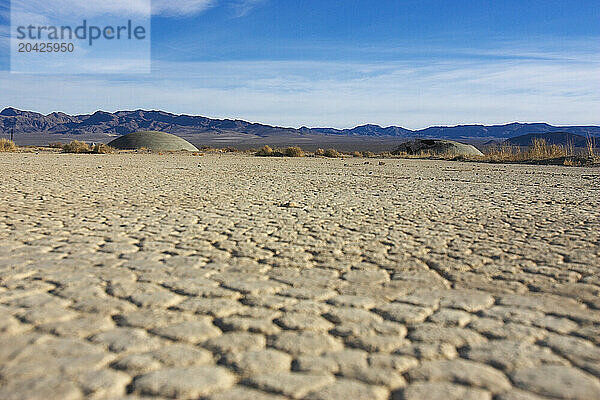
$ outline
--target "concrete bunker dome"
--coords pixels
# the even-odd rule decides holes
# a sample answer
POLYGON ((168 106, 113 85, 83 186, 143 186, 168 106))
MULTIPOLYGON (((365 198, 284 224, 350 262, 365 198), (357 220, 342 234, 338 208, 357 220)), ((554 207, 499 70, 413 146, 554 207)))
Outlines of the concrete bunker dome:
POLYGON ((111 141, 108 145, 120 150, 132 150, 147 149, 153 151, 199 151, 196 147, 184 139, 168 133, 155 131, 141 131, 128 134, 111 141))
POLYGON ((483 153, 474 146, 454 141, 437 139, 416 139, 411 141, 400 144, 392 154, 400 154, 404 153, 412 155, 423 153, 429 153, 437 155, 473 156, 483 156, 483 153))

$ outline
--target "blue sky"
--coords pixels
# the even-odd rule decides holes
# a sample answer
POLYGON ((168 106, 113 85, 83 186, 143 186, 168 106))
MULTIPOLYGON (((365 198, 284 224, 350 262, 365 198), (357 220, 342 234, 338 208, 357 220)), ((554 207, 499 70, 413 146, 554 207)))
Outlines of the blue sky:
POLYGON ((11 106, 43 112, 89 113, 99 109, 110 111, 143 108, 224 118, 236 118, 288 126, 320 126, 349 127, 365 123, 421 128, 433 125, 451 125, 467 123, 547 122, 557 124, 600 124, 600 3, 596 1, 456 1, 278 0, 154 0, 152 26, 152 75, 127 74, 111 75, 26 75, 9 73, 8 39, 9 1, 0 0, 0 107, 11 106))

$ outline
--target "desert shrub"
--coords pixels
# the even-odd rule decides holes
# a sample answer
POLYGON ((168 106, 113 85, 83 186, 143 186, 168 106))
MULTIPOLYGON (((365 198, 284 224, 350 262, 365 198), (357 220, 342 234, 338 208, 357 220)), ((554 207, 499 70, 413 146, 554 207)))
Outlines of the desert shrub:
POLYGON ((265 144, 259 151, 254 154, 257 156, 272 156, 274 155, 274 151, 273 150, 270 146, 266 145, 265 144))
POLYGON ((362 156, 366 158, 371 158, 375 157, 375 154, 374 153, 369 151, 364 151, 366 152, 362 152, 362 156))
POLYGON ((294 146, 293 147, 289 147, 284 150, 283 155, 287 157, 301 157, 305 156, 303 151, 300 147, 294 146))
POLYGON ((496 146, 488 149, 483 157, 475 157, 475 159, 480 159, 485 161, 498 162, 520 162, 539 161, 557 159, 565 157, 572 156, 574 151, 572 145, 567 142, 567 146, 551 145, 541 138, 534 138, 530 147, 524 150, 520 147, 504 143, 500 146, 496 146))
POLYGON ((358 151, 355 151, 350 154, 354 157, 363 157, 363 154, 362 153, 358 151))
POLYGON ((341 157, 341 154, 336 150, 331 148, 326 150, 325 151, 323 155, 326 157, 331 158, 337 158, 341 157))
POLYGON ((64 145, 63 148, 63 152, 68 153, 88 153, 91 151, 90 146, 86 143, 81 141, 75 140, 74 140, 69 143, 64 145))
POLYGON ((586 166, 586 159, 584 158, 573 156, 568 156, 564 158, 563 164, 564 166, 575 167, 581 167, 586 166))
POLYGON ((573 138, 569 137, 568 137, 566 141, 565 151, 567 156, 572 156, 575 154, 575 150, 573 138))
POLYGON ((0 152, 8 152, 15 151, 17 148, 16 144, 13 141, 3 138, 1 139, 0 140, 0 152))
POLYGON ((49 148, 58 149, 62 149, 64 145, 63 143, 59 142, 51 142, 53 143, 49 143, 48 146, 49 148))
POLYGON ((485 155, 488 159, 492 160, 503 161, 508 161, 520 159, 522 157, 522 153, 520 147, 514 146, 504 142, 501 146, 494 146, 488 149, 485 155))
POLYGON ((566 154, 566 152, 562 146, 556 145, 551 145, 547 144, 546 140, 539 138, 534 138, 532 144, 528 151, 530 159, 546 159, 564 157, 566 154))
POLYGON ((317 149, 314 153, 315 156, 324 156, 325 154, 325 150, 321 148, 317 149))
POLYGON ((91 153, 96 154, 105 154, 114 153, 115 149, 111 147, 106 144, 97 144, 92 147, 91 152, 91 153))

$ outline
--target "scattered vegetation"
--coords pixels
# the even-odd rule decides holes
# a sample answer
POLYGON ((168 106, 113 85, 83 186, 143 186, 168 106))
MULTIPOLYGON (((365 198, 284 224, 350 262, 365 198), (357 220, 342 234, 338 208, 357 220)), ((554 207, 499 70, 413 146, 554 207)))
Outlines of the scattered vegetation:
POLYGON ((64 153, 74 153, 78 154, 85 153, 90 153, 91 150, 89 145, 86 143, 81 141, 75 140, 74 140, 67 144, 64 144, 62 148, 64 153))
POLYGON ((570 137, 568 138, 567 139, 565 149, 567 156, 573 156, 575 153, 575 151, 573 139, 574 138, 570 137))
POLYGON ((113 153, 117 150, 105 144, 96 144, 91 146, 84 142, 76 140, 74 140, 69 143, 62 145, 62 149, 64 153, 87 154, 106 154, 113 153))
POLYGON ((581 151, 577 152, 572 140, 567 140, 564 146, 553 144, 548 144, 544 139, 538 138, 534 139, 531 145, 527 148, 506 144, 488 149, 485 153, 483 157, 461 157, 466 161, 502 162, 525 163, 550 164, 570 166, 583 166, 598 165, 599 161, 594 152, 595 145, 593 141, 594 137, 588 137, 588 144, 583 153, 581 151))
POLYGON ((300 147, 294 146, 281 150, 274 150, 269 146, 265 144, 259 151, 255 153, 256 156, 269 157, 304 157, 305 153, 300 147))
POLYGON ((527 153, 531 159, 545 159, 563 157, 567 155, 564 147, 557 145, 548 145, 545 139, 536 138, 533 141, 532 145, 527 153))
POLYGON ((264 157, 268 156, 272 156, 274 155, 274 151, 270 146, 266 145, 259 150, 259 151, 254 154, 257 156, 262 156, 264 157))
POLYGON ((107 154, 114 153, 116 150, 112 147, 109 146, 105 144, 95 144, 91 149, 91 153, 96 154, 107 154))
POLYGON ((62 149, 64 145, 63 143, 59 142, 51 142, 53 143, 49 143, 48 147, 50 148, 57 149, 62 149))
MULTIPOLYGON (((267 145, 265 145, 259 150, 253 153, 257 156, 268 157, 270 156, 275 157, 304 157, 306 154, 300 147, 296 146, 288 147, 284 149, 274 149, 267 145)), ((325 150, 320 148, 313 152, 312 154, 317 157, 338 158, 351 156, 354 157, 375 157, 376 155, 370 151, 364 152, 356 151, 346 154, 342 153, 335 149, 331 148, 325 150)))
MULTIPOLYGON (((343 156, 342 154, 335 149, 331 148, 326 150, 319 148, 314 153, 315 156, 333 158, 338 158, 343 156)), ((356 156, 361 156, 361 154, 362 153, 356 152, 355 152, 351 155, 360 154, 356 156)))
POLYGON ((16 145, 13 141, 3 138, 1 139, 0 140, 0 152, 11 152, 17 150, 18 147, 16 145))
MULTIPOLYGON (((332 148, 326 150, 319 148, 313 154, 318 157, 337 158, 350 157, 383 158, 435 159, 484 162, 529 163, 574 166, 585 166, 600 165, 600 159, 595 153, 595 137, 588 135, 585 149, 575 148, 572 140, 567 140, 564 145, 549 144, 542 138, 534 138, 529 147, 522 147, 505 143, 487 148, 482 156, 473 155, 465 156, 458 156, 452 153, 444 154, 435 154, 427 152, 411 155, 403 153, 395 153, 385 152, 376 154, 371 151, 342 153, 332 148)), ((222 149, 207 148, 211 151, 232 153, 239 152, 265 157, 302 157, 306 155, 302 148, 295 146, 279 149, 274 149, 265 144, 260 150, 242 151, 230 147, 222 149)), ((62 149, 64 153, 71 153, 105 154, 117 151, 104 143, 91 146, 81 141, 75 140, 67 144, 53 143, 49 147, 62 149)), ((0 151, 13 151, 18 148, 14 143, 4 139, 0 139, 0 151)), ((194 152, 195 157, 204 153, 194 152)), ((142 149, 137 152, 143 152, 148 150, 142 149)))
POLYGON ((221 153, 236 153, 241 152, 240 150, 234 147, 230 146, 225 148, 219 149, 221 153))
POLYGON ((575 156, 575 150, 572 142, 567 142, 565 146, 557 145, 550 145, 543 139, 535 138, 530 147, 524 150, 521 147, 504 144, 499 147, 489 149, 483 157, 485 161, 506 162, 519 162, 536 161, 549 160, 575 156))
POLYGON ((590 135, 586 133, 586 145, 585 149, 588 157, 595 157, 595 151, 594 153, 595 143, 595 137, 590 135))
POLYGON ((293 147, 289 147, 285 149, 284 154, 287 157, 302 157, 304 156, 304 152, 303 151, 300 147, 295 146, 293 147))
POLYGON ((341 153, 340 153, 336 150, 331 148, 326 150, 325 151, 323 155, 326 157, 331 158, 337 158, 342 157, 341 153))

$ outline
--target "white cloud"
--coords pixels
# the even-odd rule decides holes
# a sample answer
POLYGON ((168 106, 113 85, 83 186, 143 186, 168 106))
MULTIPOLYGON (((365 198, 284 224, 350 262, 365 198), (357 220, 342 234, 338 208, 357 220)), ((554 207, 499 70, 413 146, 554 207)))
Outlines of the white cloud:
POLYGON ((184 16, 198 14, 214 6, 216 1, 210 0, 157 0, 152 0, 152 11, 154 15, 169 16, 184 16))
POLYGON ((273 62, 157 63, 152 78, 129 76, 112 77, 58 76, 48 80, 37 77, 0 75, 0 104, 47 112, 58 110, 74 113, 85 113, 100 109, 110 110, 146 108, 223 118, 237 118, 287 126, 324 126, 349 127, 365 123, 421 128, 433 125, 449 125, 465 123, 494 123, 543 121, 559 125, 576 124, 600 124, 597 111, 600 105, 600 93, 593 89, 600 87, 600 64, 555 62, 546 60, 530 61, 511 61, 499 60, 474 62, 447 60, 439 63, 411 62, 377 64, 330 62, 273 62))
POLYGON ((150 0, 130 0, 126 1, 118 0, 87 1, 73 0, 12 0, 12 9, 14 13, 16 9, 21 13, 39 14, 51 18, 66 16, 91 18, 100 15, 147 15, 150 11, 150 0))
POLYGON ((47 16, 53 18, 64 16, 75 17, 85 17, 90 18, 103 15, 149 15, 152 10, 152 14, 166 16, 183 16, 197 14, 202 12, 214 5, 215 0, 126 0, 104 0, 100 1, 78 0, 12 0, 12 7, 26 13, 35 13, 47 16))
POLYGON ((264 3, 269 0, 235 0, 231 5, 235 12, 236 17, 242 17, 246 15, 250 12, 256 7, 264 3))

